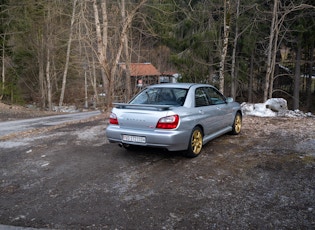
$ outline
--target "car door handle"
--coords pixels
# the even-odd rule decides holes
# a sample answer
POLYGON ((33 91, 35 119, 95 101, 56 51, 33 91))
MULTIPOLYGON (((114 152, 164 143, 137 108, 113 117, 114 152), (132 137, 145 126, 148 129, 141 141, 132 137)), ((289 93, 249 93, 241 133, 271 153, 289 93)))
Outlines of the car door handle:
POLYGON ((199 110, 200 115, 201 114, 204 114, 204 111, 203 110, 199 110))

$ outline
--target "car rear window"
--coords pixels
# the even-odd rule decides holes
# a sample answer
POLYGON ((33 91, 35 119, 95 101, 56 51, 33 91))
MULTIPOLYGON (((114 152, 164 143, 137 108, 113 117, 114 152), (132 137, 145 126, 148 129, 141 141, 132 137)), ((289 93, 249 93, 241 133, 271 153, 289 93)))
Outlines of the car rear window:
POLYGON ((181 106, 184 104, 188 90, 187 89, 177 88, 163 88, 159 87, 157 88, 148 88, 142 91, 137 95, 136 94, 135 98, 130 101, 130 104, 149 104, 164 105, 168 105, 181 106))

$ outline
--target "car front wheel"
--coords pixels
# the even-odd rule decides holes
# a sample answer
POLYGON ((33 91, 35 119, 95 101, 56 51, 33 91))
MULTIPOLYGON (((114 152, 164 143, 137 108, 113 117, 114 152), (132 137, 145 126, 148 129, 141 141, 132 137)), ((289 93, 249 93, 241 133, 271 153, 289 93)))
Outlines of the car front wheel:
POLYGON ((235 117, 234 120, 233 126, 232 127, 232 131, 231 133, 235 135, 239 134, 241 132, 242 122, 242 117, 240 113, 238 112, 235 117))
POLYGON ((186 151, 186 156, 189 157, 195 157, 199 155, 201 151, 203 144, 203 134, 201 128, 197 127, 195 127, 192 132, 190 139, 189 146, 188 144, 188 148, 186 151))

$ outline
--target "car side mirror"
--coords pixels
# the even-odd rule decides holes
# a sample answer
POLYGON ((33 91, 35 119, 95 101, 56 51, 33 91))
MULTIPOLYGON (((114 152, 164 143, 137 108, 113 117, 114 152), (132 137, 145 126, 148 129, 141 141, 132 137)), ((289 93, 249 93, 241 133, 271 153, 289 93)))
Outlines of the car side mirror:
POLYGON ((232 103, 234 101, 233 98, 229 97, 227 98, 226 99, 226 103, 232 103))

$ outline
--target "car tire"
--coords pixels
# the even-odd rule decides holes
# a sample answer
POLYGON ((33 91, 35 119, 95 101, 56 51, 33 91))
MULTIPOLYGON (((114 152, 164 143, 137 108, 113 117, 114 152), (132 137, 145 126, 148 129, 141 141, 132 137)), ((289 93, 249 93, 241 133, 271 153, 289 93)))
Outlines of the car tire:
POLYGON ((231 134, 236 135, 237 135, 241 132, 242 124, 242 116, 240 112, 237 112, 235 116, 232 128, 231 134))
POLYGON ((188 148, 185 153, 185 156, 190 157, 190 158, 197 157, 200 153, 202 149, 203 143, 203 135, 202 131, 200 127, 195 127, 192 131, 190 138, 190 139, 189 143, 188 148))

